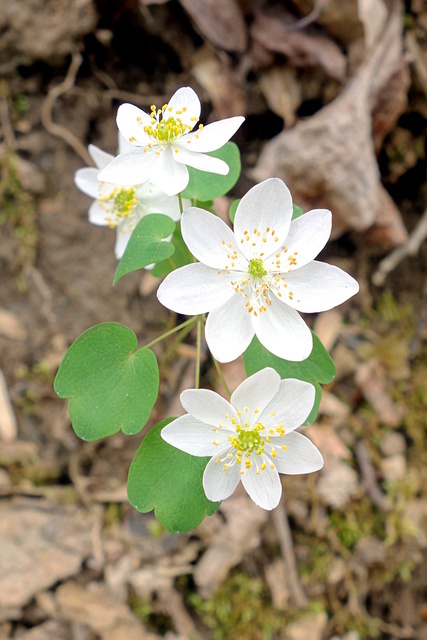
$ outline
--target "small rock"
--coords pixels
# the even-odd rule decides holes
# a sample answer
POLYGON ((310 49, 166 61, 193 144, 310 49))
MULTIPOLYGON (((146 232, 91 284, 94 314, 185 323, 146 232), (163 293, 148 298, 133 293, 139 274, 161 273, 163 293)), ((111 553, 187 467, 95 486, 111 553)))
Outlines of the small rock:
POLYGON ((336 508, 340 508, 346 505, 354 494, 359 490, 359 484, 358 475, 355 470, 343 462, 337 461, 334 465, 328 464, 324 469, 317 485, 317 489, 320 496, 327 505, 336 508))
POLYGON ((378 539, 372 536, 367 536, 362 538, 357 542, 356 549, 362 564, 368 567, 384 563, 386 557, 386 553, 384 543, 378 539))
POLYGON ((384 480, 389 481, 399 480, 405 477, 407 470, 407 466, 405 456, 398 454, 399 455, 394 455, 381 461, 381 470, 384 480))
POLYGON ((380 446, 381 451, 384 456, 389 457, 400 454, 404 454, 406 450, 406 444, 404 436, 402 434, 395 432, 391 432, 386 434, 382 440, 380 446))
POLYGON ((316 614, 308 614, 290 625, 286 628, 285 637, 286 640, 321 640, 325 628, 327 623, 327 615, 323 611, 316 614))

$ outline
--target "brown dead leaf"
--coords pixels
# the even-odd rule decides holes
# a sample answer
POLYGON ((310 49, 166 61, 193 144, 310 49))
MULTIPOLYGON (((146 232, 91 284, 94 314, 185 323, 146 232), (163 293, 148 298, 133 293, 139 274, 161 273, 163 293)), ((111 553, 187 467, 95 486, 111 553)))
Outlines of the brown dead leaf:
POLYGON ((197 30, 213 44, 227 51, 233 51, 242 52, 246 49, 247 43, 247 33, 246 26, 241 8, 236 0, 178 0, 184 9, 190 16, 194 22, 197 30))
POLYGON ((17 315, 10 311, 2 308, 0 308, 0 334, 10 339, 23 340, 27 339, 27 333, 20 320, 17 315))
POLYGON ((402 34, 400 5, 396 3, 388 21, 386 29, 375 49, 337 99, 308 119, 300 122, 293 128, 283 132, 266 144, 252 173, 255 179, 260 181, 272 176, 283 178, 293 192, 294 198, 303 208, 323 207, 331 209, 340 229, 367 230, 381 217, 382 229, 391 228, 391 237, 387 238, 384 230, 383 241, 388 239, 390 244, 405 241, 406 232, 396 207, 383 193, 372 137, 372 123, 371 108, 376 102, 381 90, 402 62, 402 34), (388 205, 385 213, 382 207, 387 199, 388 205))
POLYGON ((295 68, 285 66, 281 67, 277 66, 273 67, 261 73, 259 79, 260 88, 270 109, 275 113, 284 119, 286 127, 289 127, 295 123, 296 117, 296 111, 301 104, 302 98, 301 84, 297 80, 295 68))
POLYGON ((341 460, 348 460, 352 457, 350 452, 334 429, 328 425, 325 425, 312 425, 305 427, 303 431, 318 448, 325 458, 330 457, 341 460))
POLYGON ((221 59, 211 51, 210 47, 204 46, 198 50, 193 58, 192 65, 192 73, 201 86, 205 89, 211 101, 215 111, 215 119, 221 119, 246 113, 246 99, 242 85, 238 80, 227 59, 221 59))
POLYGON ((345 78, 346 64, 346 59, 338 46, 331 40, 325 36, 315 35, 305 31, 293 31, 289 29, 295 19, 288 12, 276 5, 272 14, 257 12, 251 28, 252 38, 268 50, 283 54, 289 57, 289 62, 293 65, 299 67, 320 66, 330 77, 342 82, 345 78))
POLYGON ((355 378, 358 386, 363 395, 370 404, 383 424, 393 427, 397 427, 402 420, 402 415, 400 410, 394 403, 386 389, 385 374, 380 364, 374 360, 360 365, 357 370, 355 378))

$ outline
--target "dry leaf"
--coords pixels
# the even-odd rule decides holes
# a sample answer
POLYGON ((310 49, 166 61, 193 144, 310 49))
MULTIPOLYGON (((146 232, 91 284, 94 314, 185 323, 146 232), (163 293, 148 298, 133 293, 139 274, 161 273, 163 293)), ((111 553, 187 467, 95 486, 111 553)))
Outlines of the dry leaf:
POLYGON ((331 40, 325 36, 313 35, 304 31, 293 31, 288 28, 292 25, 293 17, 281 8, 275 7, 274 15, 257 12, 251 28, 252 38, 267 49, 288 56, 291 64, 298 67, 319 66, 331 77, 339 81, 345 80, 346 59, 338 46, 331 40))
POLYGON ((198 31, 211 42, 215 45, 227 51, 235 51, 242 52, 246 49, 247 43, 247 31, 242 11, 236 0, 178 0, 191 17, 195 24, 198 31))
POLYGON ((304 208, 325 207, 333 210, 335 222, 342 229, 364 230, 370 227, 380 218, 383 232, 383 242, 387 240, 386 230, 390 228, 389 244, 404 243, 406 233, 398 211, 382 187, 372 139, 372 127, 371 106, 375 103, 380 92, 402 61, 401 13, 397 4, 395 8, 390 16, 386 31, 372 54, 338 98, 311 117, 298 123, 295 127, 280 134, 266 144, 252 173, 256 180, 260 181, 272 176, 283 178, 290 188, 296 201, 304 208), (384 201, 388 206, 384 211, 384 201))

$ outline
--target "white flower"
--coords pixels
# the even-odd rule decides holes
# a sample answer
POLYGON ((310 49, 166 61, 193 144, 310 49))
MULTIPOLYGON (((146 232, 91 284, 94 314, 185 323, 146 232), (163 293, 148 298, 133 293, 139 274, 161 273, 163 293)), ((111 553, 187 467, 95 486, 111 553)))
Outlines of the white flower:
POLYGON ((279 473, 294 474, 310 473, 319 470, 323 465, 322 455, 309 439, 295 431, 307 418, 314 404, 315 390, 311 384, 295 379, 281 380, 277 372, 270 368, 265 368, 245 380, 234 392, 228 402, 215 392, 203 389, 185 390, 180 397, 183 406, 188 413, 172 422, 162 429, 161 436, 169 444, 189 454, 196 456, 212 456, 206 467, 203 477, 203 486, 207 498, 213 501, 223 500, 233 493, 240 480, 253 501, 264 509, 271 510, 279 503, 282 490, 279 473))
MULTIPOLYGON (((177 221, 180 216, 180 210, 178 198, 168 196, 157 187, 148 182, 142 185, 128 186, 122 186, 98 180, 100 171, 109 164, 115 157, 90 144, 89 152, 97 168, 88 167, 77 170, 75 177, 75 183, 81 191, 95 199, 89 209, 89 221, 94 224, 113 228, 117 230, 115 249, 117 259, 121 258, 133 231, 138 222, 146 215, 152 213, 162 213, 177 221)), ((127 148, 127 142, 120 138, 119 143, 120 149, 127 148)), ((183 207, 191 205, 190 201, 183 199, 183 207)))
POLYGON ((229 173, 229 167, 224 161, 204 154, 220 148, 230 139, 244 121, 244 117, 236 116, 204 126, 200 124, 196 131, 192 132, 200 118, 201 104, 196 94, 190 87, 183 87, 174 94, 168 103, 158 109, 153 105, 149 114, 130 104, 120 105, 117 116, 117 125, 122 134, 133 146, 133 151, 127 150, 116 158, 101 172, 100 179, 121 185, 140 184, 149 180, 169 195, 175 195, 184 190, 190 180, 187 165, 202 171, 225 175, 229 173))
POLYGON ((234 233, 217 217, 201 209, 190 207, 183 214, 181 224, 183 238, 192 254, 200 261, 178 269, 170 274, 159 287, 158 298, 163 305, 181 314, 194 315, 210 312, 206 324, 206 339, 213 356, 222 363, 236 358, 246 350, 255 334, 263 345, 272 353, 283 359, 298 361, 306 359, 312 350, 312 334, 298 312, 321 312, 342 303, 358 291, 358 283, 338 267, 312 260, 328 241, 331 229, 331 212, 326 210, 313 210, 292 221, 292 202, 290 192, 280 179, 272 178, 252 188, 242 199, 235 214, 234 233))

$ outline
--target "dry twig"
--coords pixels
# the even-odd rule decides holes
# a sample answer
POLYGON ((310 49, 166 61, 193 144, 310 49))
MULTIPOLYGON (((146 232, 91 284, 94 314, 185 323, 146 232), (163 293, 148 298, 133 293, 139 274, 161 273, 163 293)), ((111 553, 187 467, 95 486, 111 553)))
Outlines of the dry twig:
POLYGON ((79 139, 66 128, 56 123, 52 120, 52 113, 54 105, 58 97, 68 92, 74 85, 78 70, 82 62, 82 57, 79 52, 75 52, 72 57, 71 63, 64 81, 60 84, 50 90, 42 105, 41 119, 44 126, 49 133, 65 141, 82 159, 87 165, 92 166, 93 164, 92 160, 84 145, 79 140, 79 139))

